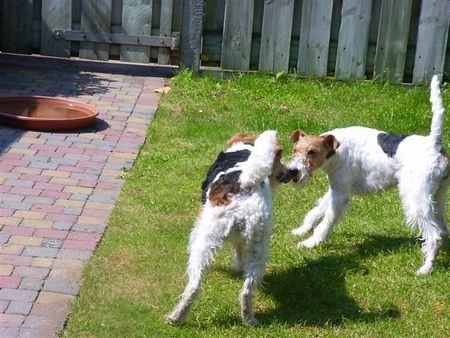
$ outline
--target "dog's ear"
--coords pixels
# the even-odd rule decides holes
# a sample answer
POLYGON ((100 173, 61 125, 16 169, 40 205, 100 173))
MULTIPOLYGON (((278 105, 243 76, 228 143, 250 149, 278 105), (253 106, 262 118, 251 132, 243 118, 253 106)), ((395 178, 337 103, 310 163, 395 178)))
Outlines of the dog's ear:
POLYGON ((290 142, 292 143, 296 143, 300 138, 305 136, 306 134, 302 131, 300 129, 297 129, 291 134, 290 138, 290 142))
POLYGON ((327 135, 323 136, 323 142, 326 147, 331 150, 336 150, 340 145, 339 141, 336 139, 334 135, 328 134, 330 135, 327 135))
POLYGON ((340 143, 334 136, 330 134, 331 135, 326 135, 322 137, 323 139, 323 143, 328 150, 327 156, 326 157, 327 159, 334 155, 336 150, 340 145, 340 143))

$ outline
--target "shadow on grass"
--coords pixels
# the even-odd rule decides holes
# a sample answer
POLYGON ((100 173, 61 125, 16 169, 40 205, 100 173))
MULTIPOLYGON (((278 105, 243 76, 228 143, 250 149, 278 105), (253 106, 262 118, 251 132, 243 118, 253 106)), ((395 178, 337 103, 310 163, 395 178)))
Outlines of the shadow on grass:
POLYGON ((399 237, 389 237, 376 235, 371 237, 356 247, 354 251, 344 256, 330 255, 321 257, 314 261, 308 262, 304 267, 293 267, 283 271, 266 275, 263 291, 274 297, 277 305, 273 310, 258 315, 262 324, 275 321, 290 324, 302 323, 302 325, 323 327, 328 326, 340 326, 345 321, 370 323, 375 321, 401 317, 400 311, 394 304, 388 303, 373 311, 369 311, 362 309, 347 291, 346 274, 351 271, 353 273, 367 274, 367 270, 359 262, 371 257, 377 256, 386 251, 396 251, 403 247, 408 247, 416 245, 415 240, 399 237))

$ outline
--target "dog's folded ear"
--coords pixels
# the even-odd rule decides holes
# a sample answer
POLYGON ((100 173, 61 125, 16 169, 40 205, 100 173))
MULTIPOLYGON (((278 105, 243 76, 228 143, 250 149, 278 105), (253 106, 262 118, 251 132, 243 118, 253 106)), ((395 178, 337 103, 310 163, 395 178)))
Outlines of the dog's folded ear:
POLYGON ((323 136, 323 142, 326 147, 330 150, 335 150, 340 146, 340 142, 336 139, 334 135, 328 134, 330 135, 327 135, 323 136))
POLYGON ((297 129, 291 134, 290 138, 290 142, 292 143, 296 143, 298 140, 306 135, 304 132, 299 129, 297 129))
POLYGON ((340 146, 340 142, 334 136, 330 134, 331 135, 326 135, 322 137, 323 139, 323 143, 328 150, 328 152, 326 156, 327 159, 331 157, 335 154, 336 149, 340 146))

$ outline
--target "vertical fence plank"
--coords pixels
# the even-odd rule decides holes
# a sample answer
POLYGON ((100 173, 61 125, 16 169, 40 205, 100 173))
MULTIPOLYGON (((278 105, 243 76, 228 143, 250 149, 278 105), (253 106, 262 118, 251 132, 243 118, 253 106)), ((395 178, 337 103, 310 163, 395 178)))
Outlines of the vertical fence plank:
POLYGON ((413 84, 423 84, 430 81, 433 74, 442 74, 444 67, 444 63, 446 52, 449 27, 450 13, 450 1, 446 0, 423 0, 421 8, 418 30, 418 36, 413 75, 413 84))
MULTIPOLYGON (((172 27, 173 5, 173 0, 165 0, 167 1, 162 1, 161 5, 160 26, 160 36, 165 37, 170 37, 172 32, 172 27)), ((169 64, 170 56, 170 48, 159 48, 158 60, 158 64, 169 64)))
MULTIPOLYGON (((123 0, 122 21, 122 34, 143 35, 151 35, 152 15, 153 0, 123 0)), ((130 46, 122 45, 120 49, 120 61, 148 63, 150 59, 150 47, 136 46, 130 46)))
POLYGON ((289 64, 289 55, 291 40, 294 6, 294 0, 277 0, 279 1, 266 0, 264 4, 264 9, 260 50, 259 59, 259 70, 272 72, 283 71, 287 72, 289 64))
POLYGON ((394 0, 383 0, 382 5, 376 51, 375 57, 374 76, 381 80, 387 80, 396 83, 402 82, 403 78, 406 55, 411 12, 412 0, 404 0, 400 1, 394 0))
POLYGON ((33 0, 4 0, 2 8, 2 28, 1 32, 2 36, 2 51, 6 52, 23 53, 31 53, 33 26, 32 28, 33 18, 33 0))
MULTIPOLYGON (((109 33, 111 20, 112 0, 99 0, 95 1, 82 1, 81 20, 81 31, 88 32, 104 32, 109 33)), ((107 61, 109 58, 109 45, 101 43, 81 42, 79 56, 82 58, 107 61)))
POLYGON ((204 0, 184 0, 183 3, 182 26, 181 36, 180 65, 191 69, 198 74, 200 68, 201 43, 204 9, 204 0))
POLYGON ((312 75, 321 76, 325 76, 327 72, 328 51, 329 51, 330 32, 333 4, 333 0, 323 0, 319 1, 311 0, 303 0, 301 24, 299 47, 298 68, 298 76, 308 76, 312 75))
POLYGON ((369 39, 369 32, 372 4, 372 0, 344 0, 342 10, 342 18, 338 41, 337 55, 335 76, 339 79, 360 79, 364 78, 365 74, 366 59, 369 39))
POLYGON ((253 21, 254 5, 254 1, 252 0, 246 1, 234 0, 230 0, 225 2, 224 26, 222 43, 221 66, 224 69, 243 70, 249 70, 253 21))
POLYGON ((70 43, 62 39, 58 40, 54 39, 54 30, 58 29, 63 30, 71 30, 72 7, 71 0, 42 0, 42 11, 41 34, 41 40, 40 53, 46 55, 64 57, 70 57, 70 43))

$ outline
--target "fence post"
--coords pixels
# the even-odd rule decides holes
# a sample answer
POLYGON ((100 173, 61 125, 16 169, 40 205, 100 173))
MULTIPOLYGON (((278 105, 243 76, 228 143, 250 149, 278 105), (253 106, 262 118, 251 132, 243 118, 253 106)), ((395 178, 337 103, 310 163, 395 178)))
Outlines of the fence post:
POLYGON ((180 66, 192 69, 196 73, 198 74, 200 67, 201 44, 204 8, 204 0, 183 0, 182 27, 181 33, 180 66))

